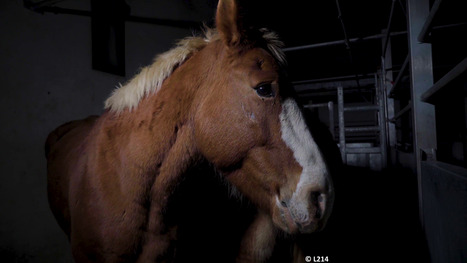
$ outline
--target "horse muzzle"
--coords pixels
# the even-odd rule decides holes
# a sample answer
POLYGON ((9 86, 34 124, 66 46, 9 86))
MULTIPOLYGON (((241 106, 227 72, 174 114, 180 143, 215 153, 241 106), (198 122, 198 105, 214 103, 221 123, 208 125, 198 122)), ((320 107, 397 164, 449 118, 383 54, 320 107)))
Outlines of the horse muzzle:
POLYGON ((277 226, 289 234, 306 233, 310 233, 320 231, 324 228, 331 212, 334 198, 332 192, 315 191, 310 193, 306 201, 294 196, 289 200, 284 200, 280 201, 276 196, 276 203, 277 215, 272 217, 277 226))

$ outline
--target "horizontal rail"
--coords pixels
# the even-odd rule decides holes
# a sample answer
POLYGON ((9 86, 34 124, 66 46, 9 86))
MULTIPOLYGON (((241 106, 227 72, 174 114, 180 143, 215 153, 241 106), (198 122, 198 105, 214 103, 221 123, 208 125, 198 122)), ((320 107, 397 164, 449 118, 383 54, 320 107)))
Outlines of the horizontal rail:
POLYGON ((379 106, 375 105, 370 105, 368 106, 358 106, 346 107, 345 106, 344 111, 364 111, 379 110, 379 106))
POLYGON ((436 0, 432 6, 429 14, 417 38, 417 40, 423 43, 427 42, 428 37, 427 37, 432 27, 433 20, 436 14, 439 9, 442 0, 436 0))
POLYGON ((462 74, 467 70, 467 57, 457 65, 450 71, 446 74, 439 80, 430 88, 425 92, 422 94, 421 99, 424 102, 431 102, 435 94, 437 93, 448 84, 453 80, 460 76, 462 74))
POLYGON ((380 130, 379 126, 364 126, 362 127, 351 127, 345 128, 345 132, 356 132, 373 131, 378 131, 380 130))
MULTIPOLYGON (((293 47, 283 48, 282 50, 285 52, 301 50, 308 49, 318 48, 332 46, 341 45, 345 45, 346 41, 347 40, 335 40, 337 41, 333 41, 320 43, 305 45, 293 47)), ((361 38, 353 38, 349 39, 350 44, 351 43, 369 40, 378 39, 385 37, 385 34, 376 34, 378 35, 373 35, 361 38)), ((407 34, 406 30, 399 32, 395 32, 390 34, 391 37, 396 36, 407 34)))
MULTIPOLYGON (((281 49, 285 52, 301 50, 308 49, 319 48, 331 46, 341 45, 345 45, 345 40, 335 40, 337 41, 332 41, 312 44, 292 47, 285 48, 281 49)), ((363 41, 378 39, 385 38, 387 34, 375 34, 377 35, 373 35, 361 38, 353 38, 349 39, 349 42, 352 43, 363 41)), ((458 26, 462 26, 466 24, 464 23, 458 23, 460 24, 455 24, 443 26, 438 26, 432 28, 434 29, 440 29, 448 27, 458 26)), ((391 37, 393 37, 407 34, 407 31, 401 31, 399 32, 393 32, 388 35, 391 37)))
POLYGON ((381 148, 379 147, 361 147, 357 148, 347 147, 346 149, 346 153, 381 153, 381 148))
POLYGON ((410 110, 412 109, 412 105, 409 101, 409 104, 407 105, 394 116, 393 118, 389 119, 390 120, 388 121, 393 123, 402 116, 410 110))
POLYGON ((310 104, 302 106, 305 108, 314 108, 327 107, 329 106, 328 103, 320 103, 318 104, 310 104))
MULTIPOLYGON (((349 81, 353 81, 357 78, 356 77, 355 75, 349 75, 345 76, 339 76, 327 78, 315 79, 297 81, 293 81, 291 85, 300 85, 313 83, 332 82, 349 81)), ((371 79, 371 81, 374 77, 373 76, 374 74, 370 75, 359 75, 357 76, 360 81, 363 79, 371 79)))

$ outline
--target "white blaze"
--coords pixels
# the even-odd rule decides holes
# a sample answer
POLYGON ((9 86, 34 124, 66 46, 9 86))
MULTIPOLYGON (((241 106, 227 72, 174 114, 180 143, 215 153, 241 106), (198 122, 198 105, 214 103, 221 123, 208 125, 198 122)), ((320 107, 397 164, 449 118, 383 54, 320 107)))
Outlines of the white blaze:
POLYGON ((324 159, 305 122, 302 114, 298 106, 294 100, 290 99, 286 99, 282 105, 282 111, 280 115, 282 139, 293 152, 294 157, 302 168, 302 172, 298 183, 290 201, 289 209, 295 219, 301 221, 307 221, 309 217, 307 208, 310 201, 309 196, 310 189, 321 190, 325 190, 328 173, 324 159))

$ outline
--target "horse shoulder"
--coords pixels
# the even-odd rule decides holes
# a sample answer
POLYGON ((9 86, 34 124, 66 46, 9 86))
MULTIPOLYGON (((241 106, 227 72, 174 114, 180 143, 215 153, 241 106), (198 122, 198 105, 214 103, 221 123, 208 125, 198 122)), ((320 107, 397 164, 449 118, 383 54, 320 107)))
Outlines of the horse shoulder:
POLYGON ((45 147, 47 162, 48 172, 47 176, 48 180, 48 192, 49 204, 53 213, 64 231, 69 235, 70 233, 70 219, 69 196, 69 186, 71 174, 70 171, 75 170, 76 160, 80 158, 79 149, 84 139, 91 129, 98 116, 91 116, 85 119, 72 121, 60 126, 50 133, 46 141, 45 147))

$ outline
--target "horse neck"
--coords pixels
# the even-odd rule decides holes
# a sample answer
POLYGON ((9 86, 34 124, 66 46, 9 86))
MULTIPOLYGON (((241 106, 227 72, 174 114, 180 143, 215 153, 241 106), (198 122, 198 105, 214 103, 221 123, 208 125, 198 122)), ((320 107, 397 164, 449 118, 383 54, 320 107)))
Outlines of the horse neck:
POLYGON ((161 88, 157 93, 146 96, 134 110, 122 112, 111 122, 110 131, 115 130, 121 131, 114 139, 113 144, 120 156, 125 156, 125 163, 121 166, 135 165, 154 174, 158 174, 166 162, 179 162, 174 166, 183 167, 188 167, 191 161, 198 158, 193 136, 193 125, 194 113, 197 107, 195 102, 204 79, 203 76, 207 75, 209 59, 200 55, 196 54, 176 69, 164 82, 161 88), (179 156, 173 159, 169 154, 176 151, 179 156))

